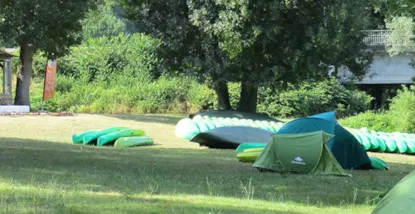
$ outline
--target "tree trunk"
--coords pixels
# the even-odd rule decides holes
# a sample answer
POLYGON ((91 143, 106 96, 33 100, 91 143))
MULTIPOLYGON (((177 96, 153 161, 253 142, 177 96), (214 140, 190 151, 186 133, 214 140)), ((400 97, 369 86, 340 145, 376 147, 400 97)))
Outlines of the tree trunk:
POLYGON ((20 53, 21 70, 17 77, 16 94, 14 104, 17 105, 29 105, 30 108, 30 101, 29 92, 32 74, 32 64, 34 52, 32 44, 31 44, 27 42, 23 42, 20 47, 21 48, 20 53))
POLYGON ((219 111, 220 110, 227 110, 231 109, 229 94, 228 87, 226 82, 219 82, 215 85, 214 89, 216 93, 218 100, 219 111))
POLYGON ((257 102, 258 88, 257 86, 246 81, 242 81, 241 86, 241 90, 239 104, 239 109, 240 111, 251 112, 255 113, 257 109, 257 102))

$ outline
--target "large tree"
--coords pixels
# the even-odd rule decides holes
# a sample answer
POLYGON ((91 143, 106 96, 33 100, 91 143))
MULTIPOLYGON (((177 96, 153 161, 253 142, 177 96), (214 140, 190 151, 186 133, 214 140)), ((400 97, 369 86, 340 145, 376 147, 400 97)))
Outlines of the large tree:
POLYGON ((307 78, 326 78, 329 65, 345 65, 358 75, 364 74, 370 61, 365 58, 366 54, 362 30, 369 26, 368 18, 371 11, 366 9, 367 3, 358 0, 342 1, 338 0, 292 1, 273 0, 269 1, 234 0, 123 0, 124 6, 127 12, 127 17, 143 25, 145 31, 164 42, 159 54, 165 63, 167 71, 173 71, 193 75, 202 80, 208 80, 217 93, 219 100, 219 104, 222 109, 230 108, 229 99, 226 83, 231 80, 241 82, 241 95, 239 105, 239 110, 250 111, 256 111, 257 93, 259 86, 273 84, 277 82, 293 82, 307 78))
POLYGON ((17 78, 15 105, 30 105, 29 91, 32 73, 32 68, 33 56, 36 51, 44 51, 49 57, 52 55, 58 57, 66 53, 69 47, 80 42, 82 35, 81 36, 82 26, 80 20, 84 18, 86 13, 96 4, 95 0, 57 0, 53 1, 45 0, 0 0, 0 35, 1 39, 8 40, 12 39, 16 45, 20 46, 20 52, 21 70, 17 78))

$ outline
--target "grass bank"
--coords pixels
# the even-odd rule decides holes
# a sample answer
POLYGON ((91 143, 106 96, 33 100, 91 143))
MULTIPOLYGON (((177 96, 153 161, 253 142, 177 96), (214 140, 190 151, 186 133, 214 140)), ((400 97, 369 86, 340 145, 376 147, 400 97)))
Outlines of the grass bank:
POLYGON ((349 178, 328 176, 286 175, 270 173, 260 173, 246 163, 238 163, 234 151, 228 150, 207 149, 174 136, 174 126, 184 115, 90 115, 82 114, 71 117, 37 116, 0 117, 0 213, 7 213, 370 213, 377 201, 370 200, 386 192, 408 173, 415 169, 415 157, 395 154, 368 154, 383 158, 391 167, 391 171, 350 171, 353 177, 349 178), (108 147, 99 148, 71 144, 71 134, 85 130, 105 128, 112 126, 126 126, 143 129, 156 141, 154 146, 137 148, 119 149, 108 147))

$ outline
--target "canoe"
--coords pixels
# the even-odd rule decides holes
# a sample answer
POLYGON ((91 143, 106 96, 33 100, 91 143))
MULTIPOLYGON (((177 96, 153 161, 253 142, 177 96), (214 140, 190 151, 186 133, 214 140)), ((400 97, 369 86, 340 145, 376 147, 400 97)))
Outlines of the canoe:
POLYGON ((139 137, 124 137, 120 138, 115 141, 114 147, 120 148, 131 147, 141 146, 150 145, 154 144, 154 143, 153 139, 147 136, 141 136, 139 137))
POLYGON ((363 146, 366 151, 370 149, 371 149, 371 145, 370 138, 366 135, 364 134, 360 134, 360 137, 362 141, 360 142, 363 146))
POLYGON ((386 148, 386 152, 393 153, 397 150, 396 142, 391 138, 389 137, 383 137, 384 141, 385 139, 386 148))
POLYGON ((371 143, 370 150, 374 151, 378 149, 380 145, 379 146, 379 142, 377 138, 376 137, 376 136, 371 135, 367 135, 369 139, 370 145, 371 143))
POLYGON ((260 143, 245 143, 241 144, 237 147, 236 152, 237 153, 243 152, 248 149, 257 148, 265 148, 266 146, 266 144, 260 143))
POLYGON ((240 144, 247 143, 258 143, 267 144, 270 140, 273 134, 272 132, 259 128, 240 126, 233 126, 229 127, 222 127, 214 129, 204 132, 198 134, 189 141, 193 142, 198 143, 202 146, 206 146, 210 148, 232 149, 236 149, 240 144))
POLYGON ((195 122, 188 118, 183 118, 185 119, 180 120, 175 127, 175 135, 178 137, 183 138, 189 140, 194 137, 194 136, 200 132, 199 128, 195 122))
POLYGON ((72 135, 72 142, 75 144, 82 144, 83 142, 83 140, 84 136, 90 134, 99 132, 99 130, 89 130, 79 133, 77 133, 72 135))
POLYGON ((371 164, 374 169, 383 170, 389 170, 389 167, 386 162, 385 162, 379 158, 373 157, 369 157, 371 161, 371 164))
POLYGON ((378 141, 379 146, 378 149, 374 150, 377 152, 381 152, 382 153, 386 151, 386 145, 385 140, 378 136, 375 136, 377 137, 373 137, 378 141))
POLYGON ((141 136, 145 136, 146 134, 144 131, 135 129, 126 129, 128 130, 123 130, 116 132, 110 133, 99 137, 97 142, 97 146, 102 146, 113 143, 114 142, 118 139, 124 137, 141 136))
POLYGON ((129 128, 123 127, 109 127, 111 128, 107 128, 98 132, 89 134, 84 136, 83 140, 83 144, 85 145, 90 144, 97 140, 100 137, 104 135, 120 131, 121 130, 125 130, 129 128))
POLYGON ((249 162, 254 163, 262 152, 263 150, 263 148, 254 148, 252 149, 248 149, 243 152, 237 154, 237 157, 240 162, 249 162))
POLYGON ((396 148, 396 153, 400 153, 402 154, 406 153, 408 148, 407 145, 407 144, 404 139, 395 137, 394 140, 396 144, 397 150, 396 148))
POLYGON ((412 139, 408 138, 406 139, 405 140, 405 141, 407 145, 407 152, 405 153, 410 154, 414 154, 415 152, 415 141, 412 139))

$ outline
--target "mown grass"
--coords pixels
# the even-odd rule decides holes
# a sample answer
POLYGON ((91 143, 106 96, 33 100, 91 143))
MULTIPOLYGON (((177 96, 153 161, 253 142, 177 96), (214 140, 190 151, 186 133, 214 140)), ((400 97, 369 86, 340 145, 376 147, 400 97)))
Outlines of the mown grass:
POLYGON ((415 169, 415 156, 369 153, 383 159, 391 166, 391 171, 350 171, 353 177, 349 178, 332 176, 284 175, 272 173, 260 173, 249 164, 238 162, 232 150, 207 149, 174 136, 174 126, 183 115, 149 115, 145 116, 123 115, 78 115, 71 117, 36 116, 0 117, 0 213, 370 213, 378 201, 373 199, 386 192, 408 173, 415 169), (144 129, 155 141, 155 146, 123 149, 83 146, 71 144, 71 134, 89 129, 99 129, 112 126, 125 126, 144 129))

